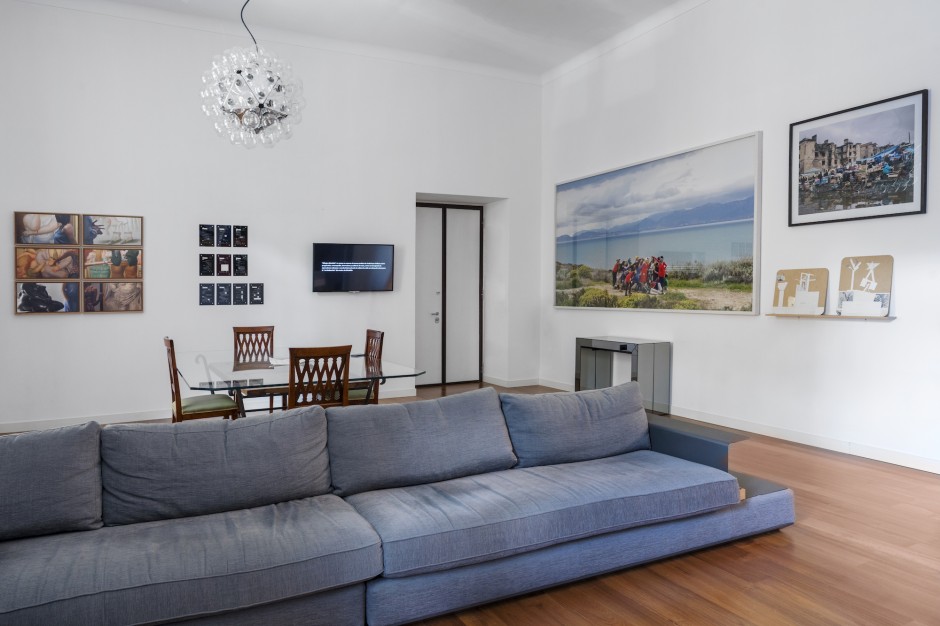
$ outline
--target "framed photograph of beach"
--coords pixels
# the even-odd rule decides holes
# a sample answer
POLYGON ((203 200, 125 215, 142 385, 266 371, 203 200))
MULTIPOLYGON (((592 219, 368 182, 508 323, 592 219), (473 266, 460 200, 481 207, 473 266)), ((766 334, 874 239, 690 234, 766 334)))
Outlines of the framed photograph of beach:
POLYGON ((761 133, 757 132, 556 185, 555 262, 555 307, 757 314, 759 297, 761 133))
POLYGON ((926 213, 927 135, 927 89, 790 124, 789 226, 926 213))

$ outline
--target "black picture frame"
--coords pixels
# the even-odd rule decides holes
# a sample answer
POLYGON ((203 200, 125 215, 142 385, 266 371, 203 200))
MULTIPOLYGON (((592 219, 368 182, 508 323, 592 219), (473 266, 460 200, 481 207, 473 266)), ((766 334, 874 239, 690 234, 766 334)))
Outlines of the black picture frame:
POLYGON ((228 254, 216 254, 216 276, 231 276, 232 270, 232 255, 228 254))
POLYGON ((249 286, 249 304, 254 305, 259 305, 264 304, 264 283, 251 283, 249 286))
POLYGON ((248 276, 248 254, 235 254, 233 257, 233 276, 248 276))
POLYGON ((926 213, 927 183, 928 91, 922 90, 804 120, 790 125, 789 195, 788 226, 793 226, 926 213))
POLYGON ((231 247, 232 243, 232 229, 231 225, 216 225, 216 247, 231 247))
POLYGON ((213 247, 215 243, 215 225, 209 224, 199 224, 199 247, 213 247))
POLYGON ((200 306, 211 306, 215 304, 215 285, 211 283, 199 283, 199 302, 200 306))
POLYGON ((233 225, 233 243, 234 247, 248 247, 248 225, 233 225))
POLYGON ((216 286, 216 305, 231 305, 232 301, 232 283, 218 283, 216 286))
POLYGON ((215 276, 215 254, 199 254, 199 276, 215 276))
POLYGON ((244 283, 235 283, 233 286, 233 305, 248 305, 248 284, 244 283))

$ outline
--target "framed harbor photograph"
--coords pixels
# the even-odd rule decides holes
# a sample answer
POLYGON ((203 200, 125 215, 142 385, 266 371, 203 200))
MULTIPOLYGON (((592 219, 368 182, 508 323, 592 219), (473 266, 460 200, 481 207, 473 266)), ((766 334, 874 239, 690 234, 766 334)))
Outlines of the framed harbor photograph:
POLYGON ((927 90, 916 92, 790 124, 789 226, 924 213, 926 208, 927 137, 927 90))
POLYGON ((761 133, 752 133, 645 162, 558 184, 556 190, 555 259, 555 307, 718 312, 756 314, 758 307, 761 157, 761 133))

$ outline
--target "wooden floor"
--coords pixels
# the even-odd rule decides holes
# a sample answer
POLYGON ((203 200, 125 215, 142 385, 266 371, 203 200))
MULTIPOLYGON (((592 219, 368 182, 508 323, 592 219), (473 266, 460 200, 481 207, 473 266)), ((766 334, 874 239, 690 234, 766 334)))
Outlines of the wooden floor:
MULTIPOLYGON (((509 600, 422 622, 433 626, 536 625, 594 626, 600 624, 755 625, 940 625, 940 476, 764 437, 756 436, 732 446, 731 468, 789 485, 796 494, 797 523, 783 530, 509 600)), ((419 388, 419 398, 438 397, 473 388, 478 385, 452 385, 442 392, 439 388, 419 388)), ((519 393, 553 390, 533 387, 504 390, 519 393)))

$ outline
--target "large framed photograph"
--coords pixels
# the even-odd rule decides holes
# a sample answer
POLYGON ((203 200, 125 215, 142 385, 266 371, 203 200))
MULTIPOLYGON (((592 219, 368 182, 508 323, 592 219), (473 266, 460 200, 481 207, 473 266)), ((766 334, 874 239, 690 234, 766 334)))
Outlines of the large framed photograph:
POLYGON ((14 212, 15 245, 73 245, 78 243, 78 226, 79 214, 14 212))
POLYGON ((65 281, 67 282, 16 282, 16 313, 75 313, 80 312, 80 297, 81 287, 79 282, 65 281))
POLYGON ((759 291, 761 133, 753 133, 656 159, 556 185, 555 306, 561 307, 720 312, 757 314, 759 291))
POLYGON ((790 127, 790 153, 789 226, 924 213, 926 208, 927 138, 927 90, 912 93, 794 123, 790 127))

